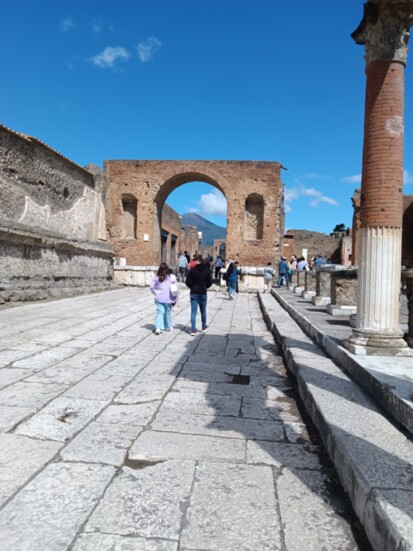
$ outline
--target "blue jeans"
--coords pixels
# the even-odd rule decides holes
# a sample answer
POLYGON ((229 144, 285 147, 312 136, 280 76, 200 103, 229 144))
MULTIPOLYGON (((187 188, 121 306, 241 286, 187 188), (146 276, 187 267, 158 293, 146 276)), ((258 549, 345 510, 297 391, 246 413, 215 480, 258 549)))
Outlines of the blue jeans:
POLYGON ((172 317, 171 315, 172 305, 168 303, 162 303, 156 302, 156 328, 162 330, 170 330, 172 326, 172 317))
POLYGON ((206 312, 207 296, 206 294, 194 294, 190 293, 191 309, 191 330, 194 331, 196 330, 196 318, 198 306, 199 304, 200 314, 201 312, 202 329, 205 329, 207 326, 206 312))
POLYGON ((289 288, 289 275, 288 273, 278 274, 278 287, 281 287, 283 282, 283 278, 285 278, 287 288, 288 286, 289 288))
POLYGON ((228 282, 228 293, 231 297, 232 296, 236 293, 236 288, 237 282, 235 281, 230 281, 232 282, 228 282))

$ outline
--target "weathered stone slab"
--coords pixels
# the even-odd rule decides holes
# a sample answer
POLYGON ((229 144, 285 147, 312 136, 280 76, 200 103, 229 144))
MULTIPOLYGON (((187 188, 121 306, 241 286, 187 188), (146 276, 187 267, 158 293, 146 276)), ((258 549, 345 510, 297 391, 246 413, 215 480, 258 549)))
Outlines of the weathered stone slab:
POLYGON ((34 355, 18 361, 13 362, 13 367, 32 370, 36 370, 43 369, 59 362, 79 352, 79 348, 64 347, 45 350, 34 355))
POLYGON ((55 551, 65 551, 88 516, 109 483, 115 471, 113 467, 92 465, 59 463, 50 465, 24 488, 19 493, 0 513, 1 550, 26 551, 42 550, 55 551))
POLYGON ((62 445, 56 442, 50 442, 35 440, 26 437, 13 434, 0 434, 0 506, 31 477, 41 468, 54 457, 62 445))
POLYGON ((32 382, 51 383, 61 383, 68 386, 76 383, 108 362, 112 358, 89 353, 88 351, 84 351, 45 369, 36 373, 26 380, 32 382))
POLYGON ((0 405, 9 406, 32 406, 38 408, 45 404, 63 392, 67 387, 61 384, 45 384, 21 381, 23 382, 17 382, 5 388, 0 391, 0 405))
POLYGON ((64 396, 79 399, 86 399, 91 400, 95 399, 100 400, 111 401, 116 394, 128 383, 133 376, 125 376, 116 372, 116 370, 109 374, 105 373, 101 370, 96 371, 69 389, 64 396))
POLYGON ((17 424, 28 416, 36 411, 36 407, 33 406, 29 407, 0 406, 0 432, 6 432, 10 430, 17 424))
POLYGON ((129 405, 109 405, 95 421, 99 423, 105 423, 119 425, 145 425, 149 423, 161 402, 159 401, 153 401, 153 402, 129 405))
MULTIPOLYGON (((185 364, 185 365, 179 376, 181 380, 182 379, 205 382, 218 382, 227 383, 231 381, 232 377, 222 369, 220 365, 216 365, 210 364, 207 370, 205 367, 198 364, 185 364)), ((240 373, 240 368, 237 366, 237 372, 240 373)))
POLYGON ((0 389, 1 389, 11 384, 27 377, 31 373, 26 370, 10 368, 0 368, 0 389))
POLYGON ((65 397, 64 396, 55 400, 17 428, 16 433, 38 438, 61 441, 63 442, 71 437, 85 426, 106 404, 106 402, 95 400, 84 400, 65 397))
POLYGON ((273 400, 262 400, 254 398, 249 398, 247 397, 242 400, 241 416, 245 418, 258 419, 281 421, 283 409, 279 401, 273 400))
POLYGON ((128 455, 129 459, 143 461, 154 462, 175 459, 189 459, 205 461, 222 462, 241 463, 245 463, 246 444, 243 440, 208 436, 152 431, 145 431, 140 435, 131 448, 128 455))
POLYGON ((298 442, 308 442, 310 441, 308 433, 306 427, 303 423, 297 422, 290 420, 284 420, 284 427, 286 435, 288 441, 293 443, 298 442))
POLYGON ((222 465, 210 463, 202 463, 197 470, 194 488, 187 514, 187 521, 182 533, 181 546, 185 549, 206 549, 210 551, 245 551, 249 550, 274 551, 283 549, 280 522, 276 512, 276 503, 272 470, 268 467, 260 467, 241 465, 222 465))
POLYGON ((178 503, 183 504, 189 500, 195 465, 193 461, 170 461, 134 471, 128 468, 115 480, 108 489, 102 501, 92 515, 85 528, 85 532, 102 531, 108 533, 122 535, 172 539, 178 540, 180 536, 183 513, 182 508, 177 506, 178 503))
POLYGON ((359 548, 354 541, 350 526, 334 508, 328 497, 326 477, 317 471, 294 471, 284 470, 282 474, 277 480, 278 496, 283 524, 287 551, 319 551, 323 549, 339 551, 357 551, 359 548))
POLYGON ((151 378, 149 377, 140 377, 134 380, 124 388, 116 397, 114 401, 117 403, 126 404, 134 404, 142 402, 147 402, 157 400, 161 400, 165 394, 169 389, 175 380, 176 378, 169 376, 151 378))
POLYGON ((260 441, 247 441, 247 464, 262 464, 274 466, 278 468, 286 467, 290 469, 320 469, 321 465, 317 454, 308 452, 303 445, 289 444, 260 441))
POLYGON ((282 423, 274 421, 270 421, 217 416, 199 415, 189 413, 184 416, 173 410, 161 410, 152 424, 153 429, 162 431, 177 432, 187 434, 197 434, 215 436, 227 438, 255 439, 273 441, 284 440, 284 433, 282 423))
POLYGON ((187 391, 195 393, 201 393, 209 397, 214 395, 237 396, 247 396, 265 399, 265 389, 262 387, 257 385, 253 386, 223 383, 216 383, 212 382, 208 383, 204 382, 190 381, 179 378, 173 388, 178 391, 187 391))
POLYGON ((123 464, 127 450, 133 441, 141 431, 143 427, 137 426, 108 424, 92 422, 61 451, 61 455, 64 461, 80 461, 90 463, 101 463, 118 466, 123 464))
POLYGON ((92 533, 81 534, 74 544, 73 551, 177 551, 179 542, 170 540, 171 541, 156 539, 149 539, 137 537, 127 537, 108 534, 92 533))
POLYGON ((224 396, 212 395, 207 397, 199 393, 182 392, 184 391, 176 392, 172 391, 167 395, 162 404, 161 411, 163 412, 168 409, 173 409, 183 413, 194 413, 200 415, 239 416, 241 405, 241 398, 238 396, 224 396))

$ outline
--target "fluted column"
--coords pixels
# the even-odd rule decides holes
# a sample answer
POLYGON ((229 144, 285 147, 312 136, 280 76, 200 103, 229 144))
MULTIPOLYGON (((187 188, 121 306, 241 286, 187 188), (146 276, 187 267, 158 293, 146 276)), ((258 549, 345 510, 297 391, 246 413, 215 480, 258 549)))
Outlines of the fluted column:
POLYGON ((357 354, 388 355, 410 355, 413 351, 408 348, 399 325, 401 262, 401 236, 402 228, 404 112, 404 72, 407 56, 407 45, 411 26, 413 22, 413 0, 372 0, 366 3, 363 21, 352 36, 357 43, 365 45, 366 75, 366 95, 360 217, 359 277, 357 303, 357 321, 347 345, 350 351, 357 354))

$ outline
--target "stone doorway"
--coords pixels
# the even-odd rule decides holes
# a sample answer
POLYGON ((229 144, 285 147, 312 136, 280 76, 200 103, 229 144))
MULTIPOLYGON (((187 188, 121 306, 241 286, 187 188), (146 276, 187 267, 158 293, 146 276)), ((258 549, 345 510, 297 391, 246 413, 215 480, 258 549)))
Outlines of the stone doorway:
POLYGON ((284 232, 284 188, 280 176, 281 164, 276 162, 234 161, 105 161, 104 166, 109 185, 106 209, 108 230, 117 257, 125 257, 128 265, 142 266, 159 264, 162 253, 162 210, 169 194, 181 185, 196 181, 208 183, 222 192, 227 200, 227 224, 226 257, 237 260, 244 266, 264 266, 268 260, 277 261, 281 254, 282 237, 284 232), (128 205, 127 214, 129 234, 125 233, 124 204, 128 205), (131 205, 136 205, 134 225, 130 219, 131 205), (130 235, 130 227, 136 228, 134 235, 130 235))

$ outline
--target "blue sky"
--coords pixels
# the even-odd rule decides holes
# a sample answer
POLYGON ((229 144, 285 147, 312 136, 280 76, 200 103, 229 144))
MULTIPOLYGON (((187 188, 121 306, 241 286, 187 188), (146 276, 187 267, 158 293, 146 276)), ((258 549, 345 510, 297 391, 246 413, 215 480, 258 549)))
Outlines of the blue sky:
MULTIPOLYGON (((351 197, 360 180, 362 148, 365 82, 364 50, 349 37, 362 18, 362 0, 335 2, 324 0, 193 0, 43 1, 4 2, 0 24, 1 124, 38 138, 82 166, 92 162, 102 166, 104 159, 148 159, 193 160, 212 159, 280 161, 288 170, 281 172, 286 188, 286 227, 328 232, 338 223, 352 224, 351 197)), ((211 186, 190 183, 176 190, 167 201, 178 212, 195 211, 218 224, 225 225, 225 201, 211 186)), ((405 193, 413 194, 412 58, 406 72, 405 193)))

